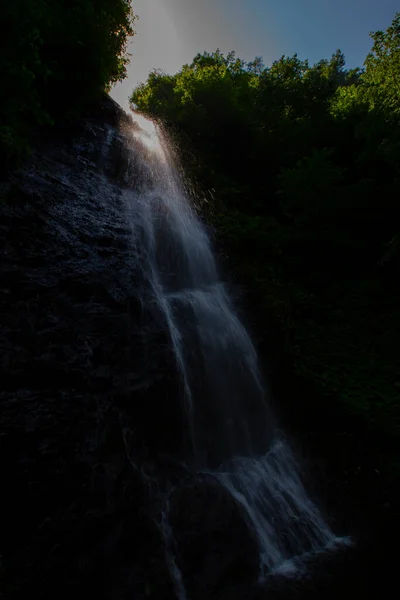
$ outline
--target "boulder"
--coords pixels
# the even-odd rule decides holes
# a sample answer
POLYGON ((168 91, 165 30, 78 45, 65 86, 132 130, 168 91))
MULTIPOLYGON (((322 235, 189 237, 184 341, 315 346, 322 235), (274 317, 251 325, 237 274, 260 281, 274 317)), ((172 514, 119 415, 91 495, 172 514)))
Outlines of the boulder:
POLYGON ((231 494, 210 476, 205 476, 192 483, 177 489, 171 494, 169 508, 169 520, 173 533, 177 564, 182 572, 189 598, 203 598, 220 591, 226 587, 238 586, 255 583, 258 577, 260 557, 258 540, 252 527, 246 522, 243 509, 231 494))

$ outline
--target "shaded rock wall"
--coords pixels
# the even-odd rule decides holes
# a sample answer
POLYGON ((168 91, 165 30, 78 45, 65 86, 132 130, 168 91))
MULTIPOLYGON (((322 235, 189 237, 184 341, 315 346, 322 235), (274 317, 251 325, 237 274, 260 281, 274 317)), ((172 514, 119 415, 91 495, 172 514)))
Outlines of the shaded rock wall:
POLYGON ((111 101, 106 100, 95 116, 69 137, 41 141, 27 163, 0 187, 1 291, 0 295, 1 454, 5 510, 1 511, 2 552, 6 574, 11 577, 16 594, 32 586, 39 598, 54 594, 66 596, 86 581, 89 587, 97 586, 105 596, 122 586, 145 592, 147 580, 156 564, 158 584, 166 597, 171 586, 164 562, 161 535, 152 519, 149 487, 139 469, 159 449, 153 441, 170 449, 175 441, 169 428, 159 427, 156 415, 172 398, 176 403, 178 384, 164 325, 148 301, 145 279, 134 248, 123 186, 124 162, 123 141, 115 127, 122 114, 111 101))

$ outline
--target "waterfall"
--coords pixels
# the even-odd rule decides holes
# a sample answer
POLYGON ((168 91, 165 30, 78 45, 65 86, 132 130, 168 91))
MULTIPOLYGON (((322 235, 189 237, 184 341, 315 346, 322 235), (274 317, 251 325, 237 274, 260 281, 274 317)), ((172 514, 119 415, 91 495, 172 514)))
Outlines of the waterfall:
MULTIPOLYGON (((161 127, 140 115, 134 114, 134 124, 125 134, 130 146, 126 183, 133 242, 151 291, 151 299, 164 317, 181 383, 182 405, 187 433, 185 456, 180 457, 193 472, 206 473, 229 493, 241 507, 248 526, 256 532, 260 550, 260 576, 278 572, 292 575, 300 570, 302 558, 334 546, 337 540, 304 488, 293 453, 282 435, 274 427, 259 369, 257 355, 249 335, 238 317, 224 284, 220 278, 208 236, 192 205, 181 176, 172 145, 161 127)), ((181 580, 176 562, 172 556, 170 562, 173 578, 181 589, 181 580)), ((167 522, 166 511, 163 515, 163 530, 171 541, 173 533, 167 522)))

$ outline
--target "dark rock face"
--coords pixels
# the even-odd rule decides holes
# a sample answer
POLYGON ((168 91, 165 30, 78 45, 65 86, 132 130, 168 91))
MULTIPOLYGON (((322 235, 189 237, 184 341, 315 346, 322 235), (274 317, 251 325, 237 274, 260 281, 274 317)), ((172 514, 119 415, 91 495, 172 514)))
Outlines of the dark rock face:
POLYGON ((42 141, 27 163, 6 182, 0 182, 0 218, 1 284, 0 381, 2 498, 3 508, 0 515, 1 549, 7 589, 16 596, 69 597, 78 590, 108 598, 175 597, 165 561, 162 536, 157 521, 160 508, 151 477, 142 475, 160 451, 173 454, 181 444, 183 427, 179 420, 179 383, 163 318, 150 300, 145 275, 141 268, 140 249, 132 245, 132 197, 124 187, 124 165, 123 138, 114 126, 126 117, 111 100, 105 100, 92 120, 85 122, 73 136, 42 141))
POLYGON ((176 559, 186 581, 186 586, 190 597, 201 598, 216 594, 229 587, 235 588, 244 584, 250 586, 256 582, 259 572, 259 548, 256 536, 245 521, 241 507, 229 493, 210 477, 202 477, 193 483, 177 489, 171 494, 169 516, 170 522, 173 529, 176 549, 176 559))

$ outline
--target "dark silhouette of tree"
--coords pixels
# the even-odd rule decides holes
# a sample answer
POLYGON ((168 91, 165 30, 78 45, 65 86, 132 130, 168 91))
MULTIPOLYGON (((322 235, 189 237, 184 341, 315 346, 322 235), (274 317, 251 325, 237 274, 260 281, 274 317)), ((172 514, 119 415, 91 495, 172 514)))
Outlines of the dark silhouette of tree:
POLYGON ((108 90, 111 85, 124 77, 127 60, 126 49, 127 39, 133 32, 133 16, 129 0, 16 0, 2 3, 0 14, 2 33, 0 37, 0 73, 2 84, 2 93, 0 97, 0 147, 9 154, 19 154, 27 145, 27 133, 36 125, 48 124, 58 120, 67 120, 83 107, 88 105, 101 91, 108 90))

